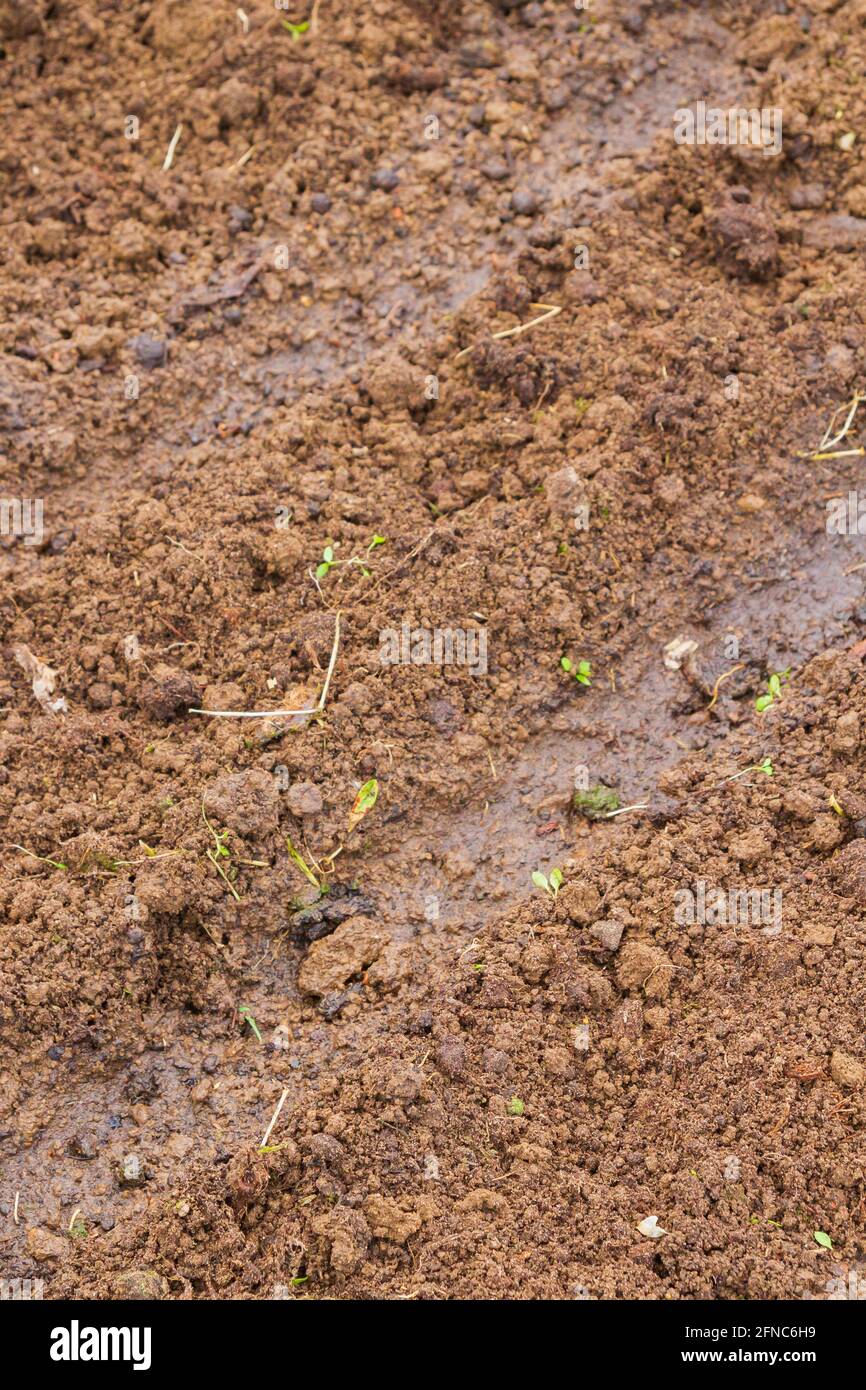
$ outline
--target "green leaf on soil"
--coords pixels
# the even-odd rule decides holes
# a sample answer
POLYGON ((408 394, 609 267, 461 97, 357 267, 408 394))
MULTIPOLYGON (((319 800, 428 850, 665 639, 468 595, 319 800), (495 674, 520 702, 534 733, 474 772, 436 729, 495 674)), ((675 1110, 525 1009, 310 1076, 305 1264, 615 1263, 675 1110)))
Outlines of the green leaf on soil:
POLYGON ((600 784, 585 790, 575 790, 573 798, 573 806, 576 811, 590 819, 601 819, 619 808, 621 803, 618 793, 613 789, 600 784))
POLYGON ((287 851, 290 857, 312 884, 321 891, 322 886, 313 872, 306 863, 302 857, 294 847, 289 837, 286 837, 286 841, 287 851))
POLYGON ((245 1005, 240 1007, 238 1011, 240 1016, 250 1027, 259 1043, 263 1042, 262 1036, 257 1025, 256 1021, 251 1012, 250 1007, 245 1005))
POLYGON ((350 834, 357 825, 369 812, 376 804, 379 789, 377 779, 371 778, 363 785, 358 792, 349 815, 348 828, 350 834))

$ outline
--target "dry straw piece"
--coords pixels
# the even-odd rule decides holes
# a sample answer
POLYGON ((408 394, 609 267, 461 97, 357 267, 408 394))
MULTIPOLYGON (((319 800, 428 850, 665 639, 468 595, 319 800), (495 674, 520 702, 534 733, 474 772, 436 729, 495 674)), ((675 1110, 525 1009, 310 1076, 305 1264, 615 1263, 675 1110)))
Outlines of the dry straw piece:
POLYGON ((190 708, 188 713, 205 715, 218 718, 270 718, 312 715, 320 714, 324 709, 338 653, 340 634, 340 611, 335 614, 335 629, 332 650, 324 684, 317 705, 312 708, 297 710, 236 711, 210 710, 190 708))

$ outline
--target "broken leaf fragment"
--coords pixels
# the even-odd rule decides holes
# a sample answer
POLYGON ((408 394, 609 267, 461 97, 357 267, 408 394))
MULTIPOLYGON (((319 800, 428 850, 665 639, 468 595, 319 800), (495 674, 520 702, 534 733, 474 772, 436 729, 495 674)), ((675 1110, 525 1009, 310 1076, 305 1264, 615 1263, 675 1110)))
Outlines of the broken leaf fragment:
POLYGON ((33 654, 25 644, 17 644, 13 649, 13 654, 17 663, 31 679, 33 694, 44 711, 51 714, 68 713, 68 707, 65 698, 49 699, 55 688, 57 673, 33 654))
POLYGON ((663 662, 666 669, 677 672, 686 658, 698 649, 698 642, 680 636, 667 643, 663 650, 663 662))
POLYGON ((657 1239, 668 1233, 666 1230, 658 1225, 658 1219, 656 1215, 650 1215, 642 1220, 637 1226, 637 1230, 644 1236, 651 1239, 657 1239))
POLYGON ((348 829, 350 833, 376 804, 379 789, 377 779, 373 778, 363 784, 357 794, 348 818, 348 829))

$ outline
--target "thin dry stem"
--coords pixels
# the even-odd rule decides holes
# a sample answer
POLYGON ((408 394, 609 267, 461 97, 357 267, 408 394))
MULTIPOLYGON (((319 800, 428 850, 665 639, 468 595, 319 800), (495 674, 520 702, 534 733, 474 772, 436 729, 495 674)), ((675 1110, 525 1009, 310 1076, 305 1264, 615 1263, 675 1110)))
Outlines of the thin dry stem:
POLYGON ((267 1146, 268 1140, 278 1119, 287 1097, 289 1093, 289 1088, 284 1088, 282 1094, 263 1137, 260 1146, 262 1149, 267 1146))
POLYGON ((183 128, 180 123, 176 128, 169 145, 167 151, 162 168, 164 173, 171 169, 173 162, 175 153, 183 128))
POLYGON ((312 708, 297 710, 238 711, 208 710, 197 708, 190 708, 188 712, 220 718, 269 718, 288 717, 320 714, 324 709, 338 653, 340 634, 340 611, 335 614, 335 629, 333 645, 325 680, 317 705, 312 708))
MULTIPOLYGON (((522 334, 531 328, 558 315, 562 310, 562 306, 554 306, 535 301, 528 306, 533 309, 541 309, 546 311, 526 322, 505 330, 501 330, 491 335, 490 341, 498 340, 522 334)), ((455 363, 463 360, 479 347, 481 343, 476 343, 458 353, 454 359, 455 363)))

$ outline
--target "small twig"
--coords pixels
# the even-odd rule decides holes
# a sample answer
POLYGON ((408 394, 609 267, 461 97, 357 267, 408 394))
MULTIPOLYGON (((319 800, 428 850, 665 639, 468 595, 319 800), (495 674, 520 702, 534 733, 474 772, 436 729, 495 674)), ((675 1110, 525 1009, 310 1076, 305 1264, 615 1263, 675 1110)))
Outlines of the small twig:
POLYGON ((251 145, 246 152, 235 161, 227 167, 226 172, 231 172, 241 168, 249 161, 256 149, 256 145, 251 145))
POLYGON ((316 707, 297 710, 238 711, 208 710, 197 708, 190 708, 188 712, 212 717, 233 718, 271 718, 321 714, 324 708, 339 649, 340 629, 340 611, 335 614, 335 631, 331 655, 324 685, 316 707))
POLYGON ((651 803, 637 803, 606 813, 604 818, 612 818, 624 813, 639 810, 648 809, 651 803))
POLYGON ((68 1227, 68 1233, 72 1233, 76 1218, 79 1215, 81 1208, 77 1207, 72 1214, 68 1227))
MULTIPOLYGON (((541 309, 546 311, 526 322, 505 330, 501 330, 491 335, 490 341, 499 340, 509 337, 520 335, 536 325, 548 320, 562 312, 562 306, 554 306, 537 302, 532 302, 529 307, 533 309, 541 309)), ((458 363, 472 353, 482 343, 477 343, 459 352, 453 360, 458 363)))
POLYGON ((175 153, 182 131, 183 127, 179 124, 176 129, 168 147, 162 168, 164 173, 171 169, 175 153))
POLYGON ((17 1190, 15 1194, 13 1213, 13 1221, 16 1226, 20 1224, 19 1219, 19 1208, 20 1190, 17 1190))
POLYGON ((284 1088, 282 1094, 263 1137, 260 1146, 262 1149, 266 1147, 269 1138, 280 1114, 286 1099, 289 1093, 289 1088, 284 1088))
POLYGON ((859 405, 866 397, 857 391, 849 404, 849 412, 844 425, 839 433, 831 438, 831 432, 838 416, 845 407, 840 407, 835 413, 818 447, 822 449, 830 447, 839 443, 846 437, 850 430, 859 405))
POLYGON ((189 550, 183 543, 169 536, 164 534, 164 539, 181 550, 186 554, 200 562, 204 562, 202 557, 189 550))
POLYGON ((718 677, 713 688, 711 701, 707 707, 708 711, 713 709, 718 699, 719 689, 722 683, 738 671, 745 668, 745 663, 739 663, 718 677))
POLYGON ((338 610, 335 616, 335 628, 334 641, 328 668, 324 685, 320 696, 318 708, 322 710, 325 704, 337 657, 338 651, 340 632, 340 613, 338 610))
POLYGON ((864 456, 866 453, 866 447, 862 446, 861 447, 848 450, 799 453, 797 457, 818 461, 855 456, 864 456))
POLYGON ((843 441, 850 432, 859 406, 866 400, 866 395, 856 391, 850 402, 835 411, 816 450, 797 454, 797 457, 819 461, 820 460, 854 456, 863 456, 866 452, 866 447, 836 451, 833 447, 843 441), (834 436, 833 432, 836 421, 841 413, 847 408, 848 412, 843 426, 834 436))
POLYGON ((219 863, 215 854, 212 850, 208 849, 206 852, 206 856, 212 863, 226 884, 236 901, 240 902, 240 897, 231 881, 219 863))

